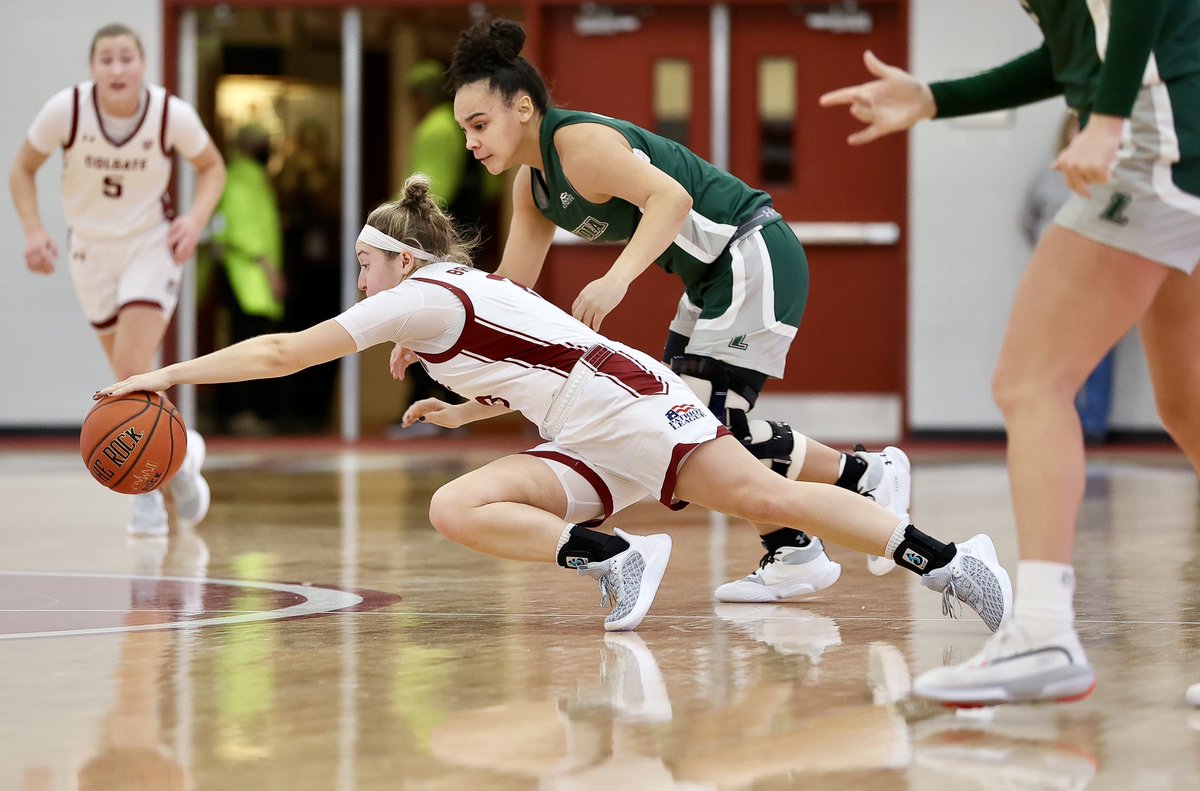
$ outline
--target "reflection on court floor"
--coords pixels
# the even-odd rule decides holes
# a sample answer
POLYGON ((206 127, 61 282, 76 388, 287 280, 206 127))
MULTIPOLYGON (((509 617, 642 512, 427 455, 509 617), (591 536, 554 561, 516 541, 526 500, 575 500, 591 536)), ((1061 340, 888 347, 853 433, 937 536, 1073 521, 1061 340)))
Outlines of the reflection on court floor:
MULTIPOLYGON (((1179 789, 1200 787, 1200 721, 1182 700, 1187 685, 1200 679, 1200 499, 1196 479, 1179 455, 1162 449, 1102 453, 1091 466, 1078 546, 1080 632, 1101 680, 1091 700, 1068 706, 1015 707, 958 714, 910 698, 913 674, 972 654, 989 634, 977 619, 949 620, 912 575, 869 576, 860 556, 831 550, 844 567, 841 582, 809 601, 763 605, 718 604, 711 589, 752 569, 761 552, 749 527, 691 507, 677 514, 647 502, 612 520, 627 531, 671 533, 676 548, 655 606, 637 633, 604 633, 594 581, 554 567, 496 561, 448 543, 429 527, 425 505, 438 485, 501 454, 504 448, 443 442, 349 451, 323 442, 280 447, 212 444, 207 472, 214 493, 210 516, 200 527, 177 529, 167 541, 126 539, 127 500, 94 484, 71 449, 0 449, 4 569, 0 574, 0 690, 8 714, 0 725, 0 788, 38 791, 79 788, 498 789, 1179 789)), ((913 519, 955 540, 988 531, 1010 567, 1017 553, 1000 450, 915 449, 913 519)))

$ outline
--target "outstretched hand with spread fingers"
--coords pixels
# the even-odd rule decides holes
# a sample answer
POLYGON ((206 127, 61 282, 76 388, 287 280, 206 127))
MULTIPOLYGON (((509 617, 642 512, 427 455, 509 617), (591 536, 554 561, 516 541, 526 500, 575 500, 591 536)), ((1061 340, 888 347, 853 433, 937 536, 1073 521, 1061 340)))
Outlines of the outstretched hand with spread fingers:
POLYGON ((907 130, 921 120, 932 118, 936 115, 936 104, 928 85, 917 80, 904 70, 884 63, 869 50, 863 56, 865 67, 876 79, 869 82, 832 91, 821 96, 818 103, 824 107, 847 105, 851 115, 867 126, 851 135, 846 139, 850 145, 866 144, 888 134, 907 130))
POLYGON ((98 390, 92 398, 97 401, 110 396, 119 396, 137 391, 160 392, 166 391, 174 384, 162 369, 138 374, 98 390))

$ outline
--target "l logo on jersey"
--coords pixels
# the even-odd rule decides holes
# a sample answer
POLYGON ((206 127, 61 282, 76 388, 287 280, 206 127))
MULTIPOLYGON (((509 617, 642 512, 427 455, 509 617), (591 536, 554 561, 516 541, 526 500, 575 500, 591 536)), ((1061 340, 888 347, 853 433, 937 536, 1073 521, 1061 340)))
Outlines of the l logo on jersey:
POLYGON ((673 407, 664 414, 668 422, 672 429, 677 429, 701 418, 704 414, 703 410, 696 406, 691 404, 681 404, 673 407))
POLYGON ((1126 213, 1127 208, 1129 207, 1133 200, 1131 196, 1127 194, 1119 192, 1114 192, 1111 197, 1109 203, 1101 214, 1101 219, 1114 224, 1121 226, 1128 224, 1130 220, 1126 213))
POLYGON ((574 200, 574 196, 568 192, 562 192, 560 196, 561 203, 564 209, 568 207, 574 200))

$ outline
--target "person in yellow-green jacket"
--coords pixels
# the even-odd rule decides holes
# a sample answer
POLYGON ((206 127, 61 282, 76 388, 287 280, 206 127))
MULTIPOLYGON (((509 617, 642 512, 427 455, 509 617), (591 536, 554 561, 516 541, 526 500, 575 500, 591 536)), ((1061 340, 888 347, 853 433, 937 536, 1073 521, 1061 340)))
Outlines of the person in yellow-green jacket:
MULTIPOLYGON (((446 88, 445 65, 436 59, 425 59, 412 66, 405 75, 404 81, 418 118, 411 137, 406 170, 407 176, 421 172, 429 178, 431 196, 467 238, 479 237, 477 267, 492 272, 498 262, 498 247, 491 227, 495 225, 501 179, 490 174, 465 148, 463 132, 454 116, 452 99, 446 88)), ((460 400, 435 381, 419 366, 413 366, 408 373, 409 393, 405 406, 426 398, 435 397, 451 401, 460 400)), ((390 438, 417 438, 438 433, 442 430, 430 423, 402 431, 398 423, 386 432, 390 438)))
MULTIPOLYGON (((235 151, 229 162, 225 188, 212 220, 212 238, 214 258, 219 261, 227 288, 223 300, 229 311, 229 343, 277 331, 284 312, 285 283, 282 257, 283 239, 277 201, 266 167, 271 152, 269 132, 261 125, 251 124, 239 129, 235 139, 235 151)), ((223 384, 218 390, 217 409, 228 429, 237 433, 268 434, 272 382, 223 384)))

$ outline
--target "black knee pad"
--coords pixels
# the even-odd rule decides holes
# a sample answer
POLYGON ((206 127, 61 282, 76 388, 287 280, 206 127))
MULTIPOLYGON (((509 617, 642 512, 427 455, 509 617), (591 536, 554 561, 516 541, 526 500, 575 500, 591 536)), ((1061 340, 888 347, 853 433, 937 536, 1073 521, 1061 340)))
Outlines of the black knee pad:
POLYGON ((753 421, 766 425, 771 435, 755 437, 751 427, 751 423, 744 410, 728 410, 728 419, 727 424, 734 436, 758 459, 769 465, 774 472, 789 478, 795 447, 795 435, 789 424, 783 421, 753 421))
POLYGON ((759 393, 765 384, 767 375, 751 370, 737 367, 706 356, 690 354, 677 354, 669 358, 669 365, 675 373, 709 381, 713 387, 708 407, 725 423, 726 395, 733 392, 745 400, 747 410, 753 407, 759 393))

